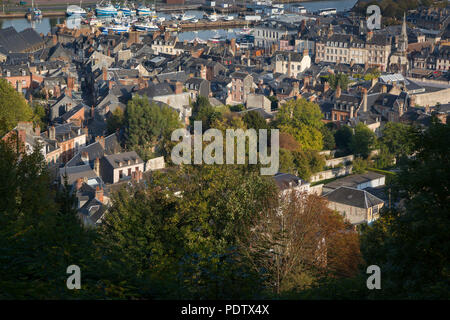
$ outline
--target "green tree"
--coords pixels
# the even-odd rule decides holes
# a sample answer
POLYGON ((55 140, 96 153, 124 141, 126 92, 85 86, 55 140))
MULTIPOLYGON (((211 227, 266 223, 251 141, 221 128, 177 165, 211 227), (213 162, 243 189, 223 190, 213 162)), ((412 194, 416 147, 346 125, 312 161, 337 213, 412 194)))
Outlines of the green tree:
POLYGON ((385 126, 382 131, 382 136, 380 140, 381 144, 385 146, 389 152, 395 156, 398 161, 402 157, 407 156, 411 154, 414 147, 414 143, 415 129, 411 126, 405 124, 392 122, 388 122, 385 126))
POLYGON ((296 100, 292 100, 288 102, 280 107, 274 124, 283 132, 291 134, 300 144, 302 149, 307 150, 322 150, 323 145, 321 129, 323 126, 322 120, 323 116, 318 105, 303 99, 298 99, 296 100))
POLYGON ((449 267, 450 263, 448 254, 450 245, 448 234, 450 215, 448 186, 450 182, 450 145, 441 141, 450 141, 450 126, 446 124, 433 123, 429 129, 424 132, 415 134, 414 145, 415 156, 402 164, 400 172, 395 176, 392 188, 395 199, 405 199, 404 207, 400 207, 396 210, 389 210, 383 214, 381 218, 363 232, 362 245, 362 251, 367 264, 377 264, 381 268, 383 275, 383 290, 381 298, 408 299, 449 299, 450 279, 449 267))
POLYGON ((319 154, 317 151, 312 151, 300 150, 302 151, 293 152, 294 159, 294 163, 296 167, 298 175, 301 178, 308 181, 313 174, 323 170, 326 162, 324 156, 319 154))
POLYGON ((332 150, 335 148, 336 144, 333 132, 328 126, 323 126, 321 129, 321 131, 323 139, 323 150, 332 150))
POLYGON ((335 141, 337 148, 344 151, 344 153, 349 153, 350 151, 350 144, 353 134, 353 129, 346 125, 343 125, 336 131, 334 135, 335 141))
POLYGON ((350 151, 356 155, 360 155, 365 158, 367 158, 372 150, 375 148, 376 140, 376 136, 367 126, 362 123, 358 123, 355 129, 355 133, 352 137, 349 145, 350 151))
POLYGON ((244 115, 243 120, 246 124, 247 128, 251 128, 256 130, 263 129, 268 129, 269 126, 262 116, 257 112, 255 111, 252 111, 248 112, 244 115))
POLYGON ((207 97, 202 96, 198 96, 197 100, 192 104, 192 108, 191 125, 192 127, 194 121, 202 121, 202 128, 203 132, 207 130, 212 127, 212 126, 215 121, 220 119, 223 111, 212 106, 209 101, 207 97))
POLYGON ((107 119, 107 130, 108 134, 111 134, 115 132, 123 126, 124 126, 125 122, 125 115, 121 108, 116 108, 110 115, 107 119))
MULTIPOLYGON (((146 97, 135 97, 128 102, 125 115, 125 119, 127 139, 126 143, 129 148, 137 151, 145 161, 151 157, 155 151, 164 149, 161 147, 166 144, 170 139, 172 131, 182 126, 179 120, 177 112, 169 107, 165 106, 160 106, 154 103, 150 103, 146 97)), ((160 150, 159 154, 163 153, 160 150)))
POLYGON ((0 79, 0 136, 2 136, 11 130, 16 126, 19 121, 31 121, 33 118, 33 111, 28 104, 21 93, 17 92, 10 84, 6 79, 0 79))

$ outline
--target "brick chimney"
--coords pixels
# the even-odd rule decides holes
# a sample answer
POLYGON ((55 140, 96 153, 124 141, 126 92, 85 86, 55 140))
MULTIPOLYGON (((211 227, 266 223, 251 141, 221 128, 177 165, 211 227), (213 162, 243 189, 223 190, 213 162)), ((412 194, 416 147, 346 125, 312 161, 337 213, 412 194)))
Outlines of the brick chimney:
POLYGON ((236 39, 234 38, 233 37, 230 41, 230 49, 233 54, 234 57, 236 54, 236 39))
POLYGON ((94 118, 95 114, 95 111, 94 106, 91 106, 90 113, 91 118, 94 118))
POLYGON ((100 161, 98 157, 97 157, 94 162, 94 170, 97 176, 100 176, 100 161))
POLYGON ((103 148, 104 150, 105 146, 104 137, 102 136, 97 136, 95 140, 96 142, 100 142, 99 143, 103 148))
POLYGON ((108 68, 104 67, 102 69, 103 80, 106 81, 107 81, 108 78, 107 69, 108 68))
POLYGON ((69 97, 72 97, 72 89, 68 87, 66 87, 65 91, 65 95, 69 97))
POLYGON ((89 156, 88 152, 85 151, 81 153, 81 159, 86 165, 89 161, 89 156))
POLYGON ((200 67, 200 76, 201 78, 206 80, 207 78, 207 70, 206 66, 202 64, 200 67))
POLYGON ((83 178, 78 178, 76 181, 76 190, 78 191, 82 186, 83 182, 83 178))
POLYGON ((58 43, 57 36, 58 35, 53 35, 52 38, 52 44, 55 45, 58 43))
POLYGON ((340 97, 341 95, 341 88, 339 84, 336 89, 335 96, 336 99, 340 97))
POLYGON ((104 193, 103 188, 102 188, 98 186, 96 188, 95 197, 99 202, 103 203, 104 201, 104 193))

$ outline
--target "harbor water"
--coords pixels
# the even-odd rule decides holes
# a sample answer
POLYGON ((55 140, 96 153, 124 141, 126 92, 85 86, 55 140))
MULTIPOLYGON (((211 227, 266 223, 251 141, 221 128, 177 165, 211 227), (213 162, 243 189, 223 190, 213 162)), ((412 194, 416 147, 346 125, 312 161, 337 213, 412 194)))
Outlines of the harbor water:
MULTIPOLYGON (((65 21, 65 17, 45 17, 39 20, 30 21, 24 18, 0 19, 0 24, 1 28, 14 27, 19 32, 27 28, 33 27, 38 33, 48 34, 54 26, 65 21)), ((307 12, 314 12, 320 9, 327 8, 335 8, 339 11, 345 11, 351 9, 358 0, 331 0, 329 1, 314 1, 297 3, 306 8, 307 12)), ((197 37, 201 39, 206 40, 216 35, 219 35, 225 38, 232 38, 236 37, 235 29, 221 29, 217 30, 211 30, 189 31, 179 33, 178 37, 180 41, 191 40, 197 37)), ((184 14, 194 16, 200 20, 203 16, 203 11, 191 10, 193 11, 186 11, 184 14)), ((158 13, 158 16, 170 19, 171 15, 170 14, 158 13)), ((286 4, 286 6, 294 5, 293 4, 286 4)))

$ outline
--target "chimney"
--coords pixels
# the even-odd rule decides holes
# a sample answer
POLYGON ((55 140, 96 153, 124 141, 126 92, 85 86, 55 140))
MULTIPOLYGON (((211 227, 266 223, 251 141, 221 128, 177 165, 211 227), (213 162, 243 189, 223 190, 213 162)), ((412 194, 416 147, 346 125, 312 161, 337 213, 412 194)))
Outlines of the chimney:
POLYGON ((385 85, 383 85, 381 89, 381 93, 387 93, 387 86, 385 85))
POLYGON ((78 178, 76 181, 76 190, 78 191, 82 186, 83 182, 83 178, 78 178))
POLYGON ((202 64, 200 68, 200 77, 203 79, 207 80, 207 70, 206 66, 202 64))
POLYGON ((94 106, 91 106, 90 113, 91 118, 94 118, 95 114, 95 111, 94 106))
POLYGON ((104 150, 105 146, 104 137, 102 136, 97 136, 95 140, 97 141, 95 142, 99 142, 99 143, 102 147, 104 150))
POLYGON ((303 56, 308 56, 309 54, 309 52, 307 48, 306 48, 304 49, 303 50, 303 56))
POLYGON ((175 94, 181 94, 183 91, 183 84, 181 82, 177 81, 175 84, 175 94))
POLYGON ((373 32, 371 31, 370 30, 367 34, 367 41, 370 41, 371 40, 373 36, 373 32))
POLYGON ((89 162, 89 156, 88 152, 85 151, 81 153, 81 160, 85 163, 83 164, 88 164, 89 162))
POLYGON ((363 102, 362 100, 363 106, 363 112, 367 112, 367 89, 365 88, 363 88, 362 91, 363 97, 362 95, 363 102))
POLYGON ((49 127, 48 131, 48 135, 50 140, 55 140, 55 133, 56 135, 55 131, 56 131, 54 126, 50 126, 52 127, 49 127))
POLYGON ((108 89, 111 90, 113 86, 114 82, 111 80, 109 80, 108 83, 108 89))
POLYGON ((294 82, 292 86, 293 86, 293 94, 294 96, 298 96, 299 94, 299 84, 298 82, 294 82))
POLYGON ((39 125, 36 125, 35 130, 35 132, 34 132, 36 136, 39 136, 40 134, 40 130, 41 130, 39 125))
POLYGON ((169 32, 165 32, 164 35, 164 41, 167 42, 170 38, 170 33, 169 32))
POLYGON ((230 41, 230 49, 234 56, 236 55, 236 40, 237 39, 233 38, 230 41))
POLYGON ((327 80, 324 84, 323 91, 324 93, 328 91, 329 89, 329 84, 327 80))
POLYGON ((52 37, 52 41, 53 45, 56 45, 58 43, 57 36, 58 35, 53 35, 52 37))
POLYGON ((97 157, 94 162, 94 170, 97 176, 100 176, 100 161, 98 157, 97 157))
POLYGON ((66 87, 65 91, 65 95, 69 97, 72 97, 72 89, 68 87, 66 87))
POLYGON ((71 89, 72 91, 74 88, 74 78, 72 76, 68 76, 67 79, 67 87, 71 89))
POLYGON ((350 119, 353 119, 354 117, 354 106, 350 106, 350 119))
POLYGON ((99 202, 103 203, 104 199, 104 195, 103 188, 102 188, 98 186, 96 188, 95 197, 99 202))
POLYGON ((102 69, 103 80, 106 81, 107 81, 108 77, 107 73, 107 69, 108 68, 104 67, 102 69))
POLYGON ((336 99, 340 97, 341 95, 341 89, 340 85, 338 85, 335 92, 335 97, 336 99))

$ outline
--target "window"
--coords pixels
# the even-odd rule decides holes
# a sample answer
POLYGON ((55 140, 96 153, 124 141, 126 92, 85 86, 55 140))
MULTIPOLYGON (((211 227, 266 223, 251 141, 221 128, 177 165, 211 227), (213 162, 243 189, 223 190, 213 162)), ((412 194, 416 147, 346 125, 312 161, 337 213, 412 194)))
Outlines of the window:
POLYGON ((119 179, 122 179, 123 177, 123 170, 119 170, 119 179))
POLYGON ((128 176, 131 176, 131 170, 133 169, 129 168, 128 169, 128 176))

